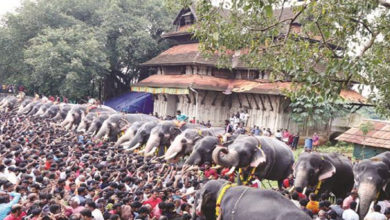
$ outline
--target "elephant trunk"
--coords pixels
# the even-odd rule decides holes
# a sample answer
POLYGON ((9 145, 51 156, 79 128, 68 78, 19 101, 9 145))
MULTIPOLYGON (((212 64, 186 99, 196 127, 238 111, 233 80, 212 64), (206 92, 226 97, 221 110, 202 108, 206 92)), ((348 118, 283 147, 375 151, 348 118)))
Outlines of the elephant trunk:
POLYGON ((224 147, 218 146, 213 150, 212 157, 215 163, 224 167, 228 167, 237 166, 239 163, 239 157, 238 153, 234 150, 230 150, 224 147), (225 155, 221 155, 222 152, 225 155))
POLYGON ((297 170, 297 171, 295 175, 294 186, 297 187, 301 187, 303 189, 305 187, 307 187, 308 183, 308 178, 307 171, 303 170, 304 169, 301 169, 297 170))
POLYGON ((364 183, 361 183, 358 189, 359 203, 359 214, 361 218, 365 217, 369 209, 372 202, 376 199, 377 191, 375 184, 370 183, 366 182, 362 182, 364 183))
POLYGON ((151 153, 150 152, 151 150, 156 147, 159 147, 161 139, 159 135, 157 134, 151 134, 147 142, 144 150, 145 154, 151 153))
POLYGON ((165 158, 166 160, 170 159, 174 159, 175 156, 179 154, 182 150, 183 149, 183 145, 182 140, 185 140, 185 136, 184 138, 183 134, 179 134, 181 135, 177 136, 169 147, 166 153, 165 154, 165 158))
MULTIPOLYGON (((123 143, 127 142, 129 139, 131 143, 131 140, 135 138, 134 134, 134 130, 130 128, 126 130, 125 134, 121 136, 115 144, 115 146, 118 146, 122 144, 123 143)), ((136 143, 133 145, 134 146, 136 143)))
POLYGON ((185 162, 185 164, 190 165, 200 165, 201 161, 201 157, 199 153, 194 151, 190 154, 190 155, 185 162))
POLYGON ((140 147, 143 143, 144 145, 143 140, 140 134, 138 133, 137 133, 134 138, 131 139, 129 145, 128 143, 127 148, 132 148, 137 144, 139 144, 140 147))
POLYGON ((98 140, 99 139, 106 135, 109 131, 107 131, 109 128, 110 127, 108 122, 104 122, 103 124, 95 136, 98 140))

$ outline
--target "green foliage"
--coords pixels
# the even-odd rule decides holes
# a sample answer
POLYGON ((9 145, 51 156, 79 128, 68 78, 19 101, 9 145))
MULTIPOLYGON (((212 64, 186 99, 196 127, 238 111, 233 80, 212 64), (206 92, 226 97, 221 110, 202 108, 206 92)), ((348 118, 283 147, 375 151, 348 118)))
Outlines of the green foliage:
POLYGON ((16 13, 6 15, 0 27, 0 79, 3 82, 24 84, 31 92, 36 91, 44 94, 63 95, 78 99, 87 96, 97 96, 100 89, 106 99, 129 89, 130 83, 149 74, 148 69, 141 68, 140 64, 155 56, 168 47, 168 43, 161 39, 162 30, 168 30, 175 13, 168 12, 161 1, 157 0, 41 0, 34 1, 26 0, 16 13))
POLYGON ((360 132, 361 130, 363 134, 365 137, 370 131, 374 129, 374 127, 373 123, 372 123, 369 121, 366 122, 361 124, 359 130, 360 128, 360 132))
MULTIPOLYGON (((211 1, 197 1, 196 9, 199 22, 194 30, 195 36, 201 41, 201 47, 206 54, 212 54, 217 53, 221 55, 221 64, 231 68, 229 51, 245 51, 241 57, 250 67, 270 71, 273 79, 278 80, 288 79, 294 83, 296 89, 286 95, 292 98, 302 96, 311 105, 319 103, 338 103, 340 91, 344 89, 350 89, 352 81, 363 83, 377 89, 371 100, 382 114, 390 114, 390 73, 390 64, 389 60, 390 54, 390 6, 377 0, 357 1, 348 0, 308 1, 292 6, 293 16, 285 18, 276 13, 272 9, 286 9, 289 3, 284 0, 232 0, 220 2, 218 6, 213 5, 211 1), (293 23, 301 23, 299 32, 294 31, 293 23)), ((184 0, 171 0, 182 4, 184 0)), ((313 112, 317 109, 306 108, 313 112)))

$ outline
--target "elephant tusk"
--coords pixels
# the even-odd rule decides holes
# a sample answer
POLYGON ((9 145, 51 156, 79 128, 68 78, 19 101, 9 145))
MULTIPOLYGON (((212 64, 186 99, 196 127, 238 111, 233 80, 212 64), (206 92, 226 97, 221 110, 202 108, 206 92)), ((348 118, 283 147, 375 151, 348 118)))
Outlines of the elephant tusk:
POLYGON ((234 166, 225 174, 229 176, 230 175, 235 171, 236 167, 234 166))
POLYGON ((217 165, 211 168, 214 169, 216 170, 222 168, 222 166, 221 165, 217 165))
POLYGON ((165 157, 165 161, 166 159, 167 161, 172 159, 175 158, 178 153, 179 152, 174 152, 171 156, 165 157))
POLYGON ((153 155, 157 148, 158 147, 153 147, 152 150, 147 153, 145 153, 145 157, 148 157, 153 155))
POLYGON ((307 188, 306 186, 303 190, 302 194, 305 194, 307 189, 307 188))
POLYGON ((292 186, 289 190, 290 194, 295 188, 295 186, 292 186))

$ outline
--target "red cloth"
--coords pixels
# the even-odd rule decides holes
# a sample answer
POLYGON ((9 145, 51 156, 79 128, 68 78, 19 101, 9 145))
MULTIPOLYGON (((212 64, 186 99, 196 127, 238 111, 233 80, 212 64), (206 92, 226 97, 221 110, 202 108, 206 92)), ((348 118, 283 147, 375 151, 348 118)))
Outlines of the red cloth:
POLYGON ((19 217, 15 217, 13 214, 9 214, 6 218, 3 219, 5 220, 22 220, 23 217, 27 215, 23 212, 19 217))
POLYGON ((217 179, 218 177, 218 176, 217 172, 213 169, 209 168, 207 171, 206 169, 204 173, 207 178, 210 178, 208 177, 213 176, 214 179, 217 179))
MULTIPOLYGON (((221 172, 221 176, 225 176, 227 172, 231 169, 227 168, 224 168, 221 172)), ((234 182, 234 171, 229 177, 229 181, 234 182)))
POLYGON ((163 201, 159 198, 154 198, 156 199, 151 198, 149 199, 144 202, 143 201, 143 205, 147 204, 151 205, 152 209, 154 209, 158 204, 162 202, 163 201))
POLYGON ((290 186, 289 179, 287 178, 283 180, 283 187, 285 188, 289 188, 290 186))
POLYGON ((45 170, 49 170, 51 166, 51 162, 50 161, 46 161, 45 166, 45 170))
POLYGON ((305 199, 306 197, 307 196, 302 193, 300 193, 298 192, 299 199, 305 199))

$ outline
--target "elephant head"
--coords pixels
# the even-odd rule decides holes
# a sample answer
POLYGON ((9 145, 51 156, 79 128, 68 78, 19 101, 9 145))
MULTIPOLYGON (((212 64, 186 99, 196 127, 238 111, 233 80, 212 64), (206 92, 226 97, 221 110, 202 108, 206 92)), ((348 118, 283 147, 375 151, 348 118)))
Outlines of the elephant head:
POLYGON ((81 121, 78 127, 77 126, 77 131, 80 132, 84 132, 88 130, 91 124, 95 117, 97 117, 97 114, 95 113, 88 113, 81 121))
POLYGON ((53 104, 52 102, 48 102, 48 103, 43 104, 35 114, 35 116, 42 117, 46 112, 53 104))
POLYGON ((71 110, 70 109, 65 119, 61 124, 61 126, 65 127, 67 129, 71 129, 75 124, 77 127, 85 113, 85 108, 84 106, 76 105, 78 106, 74 106, 71 110))
POLYGON ((151 122, 147 122, 141 125, 136 133, 129 143, 126 147, 130 149, 130 150, 134 150, 143 145, 146 144, 150 136, 150 134, 152 130, 158 123, 157 121, 153 121, 151 122))
POLYGON ((150 136, 147 142, 144 150, 145 156, 149 156, 152 155, 159 146, 169 146, 171 142, 175 137, 181 133, 181 131, 176 125, 173 121, 163 121, 156 125, 151 131, 150 136))
POLYGON ((101 128, 105 120, 106 120, 110 117, 109 116, 108 114, 102 114, 97 117, 94 118, 90 124, 87 131, 88 134, 95 135, 101 128))
POLYGON ((192 215, 201 217, 201 219, 206 218, 204 219, 211 220, 216 219, 215 212, 216 208, 216 204, 219 192, 223 185, 228 182, 228 181, 221 179, 217 180, 211 180, 206 183, 197 193, 195 197, 194 209, 195 213, 192 215))
POLYGON ((60 106, 58 105, 53 104, 55 105, 51 105, 49 109, 42 115, 42 118, 51 118, 55 117, 60 109, 60 106))
POLYGON ((237 167, 248 167, 246 166, 256 167, 262 163, 266 162, 266 156, 262 149, 258 148, 259 144, 259 140, 257 138, 250 136, 239 136, 228 148, 221 146, 217 146, 212 153, 212 157, 215 163, 224 167, 232 167, 231 172, 237 167))
POLYGON ((28 115, 35 115, 38 111, 40 108, 44 103, 39 102, 35 104, 32 108, 27 114, 28 115))
POLYGON ((196 129, 187 129, 177 136, 175 138, 165 154, 165 160, 168 161, 172 159, 178 158, 180 156, 184 156, 191 153, 193 148, 193 147, 197 141, 206 135, 210 135, 209 134, 206 130, 196 129))
POLYGON ((212 136, 207 136, 205 137, 204 137, 198 141, 196 143, 192 152, 185 162, 186 165, 195 165, 199 166, 205 163, 206 162, 212 162, 212 156, 211 156, 213 151, 216 147, 219 142, 219 138, 212 136))
POLYGON ((132 123, 130 127, 125 131, 124 135, 123 135, 119 138, 115 144, 115 146, 117 146, 121 145, 125 143, 128 145, 128 142, 126 142, 133 139, 133 138, 136 134, 138 130, 144 123, 143 121, 137 121, 133 123, 132 123))
MULTIPOLYGON (((390 191, 389 181, 390 181, 389 161, 384 160, 384 158, 376 157, 364 160, 355 165, 353 169, 355 182, 355 187, 357 191, 359 198, 359 216, 364 217, 368 211, 371 203, 382 198, 386 195, 389 195, 390 191)), ((385 153, 389 153, 388 156, 390 156, 390 151, 385 153)), ((390 199, 388 197, 384 199, 390 199)))
POLYGON ((325 158, 323 154, 312 152, 314 153, 302 153, 299 157, 294 167, 294 173, 295 179, 294 186, 303 188, 308 187, 315 187, 319 181, 322 181, 331 177, 336 173, 336 169, 334 165, 325 158))
POLYGON ((63 119, 65 119, 67 116, 68 112, 72 109, 73 105, 71 104, 60 104, 59 109, 57 113, 52 119, 53 121, 57 121, 63 119))
POLYGON ((17 113, 20 114, 22 113, 25 107, 32 103, 32 99, 29 99, 25 98, 20 104, 18 108, 18 109, 17 113))

